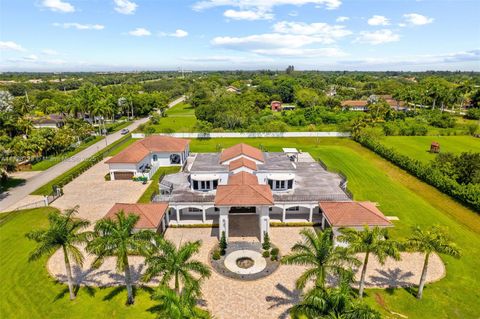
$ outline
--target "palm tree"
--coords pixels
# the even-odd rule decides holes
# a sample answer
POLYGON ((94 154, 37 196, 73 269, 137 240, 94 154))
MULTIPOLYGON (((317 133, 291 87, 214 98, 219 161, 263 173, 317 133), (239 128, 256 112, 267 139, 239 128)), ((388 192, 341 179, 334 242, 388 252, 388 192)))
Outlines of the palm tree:
POLYGON ((202 279, 210 277, 211 273, 210 269, 204 264, 199 261, 191 259, 194 254, 198 253, 201 245, 201 241, 187 242, 179 247, 178 250, 173 242, 164 239, 156 235, 154 240, 147 255, 146 260, 147 269, 142 279, 146 282, 159 275, 162 275, 161 283, 167 285, 173 278, 174 282, 174 289, 178 294, 180 291, 180 280, 184 287, 191 289, 195 288, 199 291, 199 283, 202 279), (196 277, 191 274, 196 274, 196 277))
POLYGON ((338 237, 338 240, 348 243, 348 249, 355 253, 365 253, 359 287, 359 294, 362 299, 363 295, 365 283, 365 277, 370 254, 374 255, 382 265, 385 263, 387 257, 391 257, 396 260, 400 260, 399 245, 396 241, 389 239, 388 233, 387 229, 376 226, 372 229, 367 226, 365 226, 363 230, 357 230, 349 228, 339 230, 343 234, 338 237))
POLYGON ((337 275, 350 271, 345 267, 354 266, 358 266, 361 262, 349 251, 342 247, 334 246, 333 237, 333 232, 330 228, 316 232, 309 229, 303 229, 300 233, 304 240, 295 244, 292 248, 291 254, 284 256, 281 261, 284 264, 310 266, 298 279, 296 283, 297 289, 303 289, 309 280, 315 280, 315 285, 324 288, 327 274, 333 274, 337 275))
POLYGON ((69 291, 71 300, 75 299, 75 293, 73 287, 72 275, 70 262, 70 258, 74 260, 77 265, 83 266, 84 257, 77 246, 87 242, 88 236, 88 232, 80 232, 84 229, 89 226, 89 222, 85 220, 72 218, 78 211, 79 206, 65 210, 63 214, 57 211, 49 214, 48 218, 50 227, 46 230, 35 230, 26 234, 27 238, 35 241, 39 244, 29 257, 29 261, 38 260, 41 256, 50 255, 55 251, 59 249, 63 251, 69 291))
POLYGON ((208 311, 200 309, 196 305, 196 299, 198 296, 195 292, 187 289, 179 293, 165 285, 160 285, 151 297, 152 299, 160 302, 160 304, 151 309, 159 313, 158 318, 181 319, 207 319, 211 317, 208 311))
POLYGON ((322 286, 316 286, 312 289, 303 295, 302 301, 298 304, 292 307, 291 312, 293 318, 298 318, 304 316, 308 318, 316 318, 369 319, 381 319, 380 313, 373 309, 368 305, 354 299, 349 280, 342 278, 339 286, 334 288, 329 288, 322 286))
POLYGON ((425 258, 418 291, 417 298, 421 300, 423 293, 423 289, 425 284, 430 254, 433 253, 444 254, 452 256, 456 258, 460 258, 460 252, 455 243, 452 242, 444 230, 438 226, 433 226, 425 230, 417 226, 413 228, 413 232, 409 239, 407 240, 406 245, 410 250, 421 252, 425 254, 425 258))
POLYGON ((128 257, 130 255, 135 255, 143 253, 144 249, 149 245, 154 233, 148 230, 134 231, 135 226, 139 219, 139 215, 129 214, 127 216, 123 210, 117 213, 115 219, 105 219, 99 220, 96 224, 92 235, 93 239, 87 244, 87 251, 97 256, 92 265, 95 268, 101 267, 106 257, 114 256, 116 259, 116 267, 117 271, 123 271, 125 275, 125 282, 127 290, 127 304, 133 304, 134 300, 132 289, 132 282, 128 257))

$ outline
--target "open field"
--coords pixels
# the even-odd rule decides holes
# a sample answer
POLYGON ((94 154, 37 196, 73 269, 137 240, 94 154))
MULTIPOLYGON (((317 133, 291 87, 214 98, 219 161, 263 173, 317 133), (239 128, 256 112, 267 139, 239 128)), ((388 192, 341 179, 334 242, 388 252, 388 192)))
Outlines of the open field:
POLYGON ((480 139, 469 136, 389 136, 382 139, 382 143, 395 149, 400 153, 409 157, 412 158, 427 162, 435 158, 435 154, 429 152, 430 146, 433 141, 439 142, 441 151, 445 153, 449 152, 457 154, 464 152, 480 152, 480 139))
POLYGON ((179 103, 166 111, 167 117, 165 118, 161 118, 159 124, 152 125, 155 129, 157 133, 182 132, 193 132, 196 130, 194 128, 197 120, 195 116, 195 112, 193 107, 186 103, 179 103))
MULTIPOLYGON (((387 215, 400 217, 391 231, 393 238, 403 239, 408 236, 411 226, 439 224, 448 227, 450 234, 462 249, 463 257, 459 260, 442 256, 446 265, 447 275, 442 281, 427 286, 423 300, 419 301, 412 295, 412 289, 367 290, 367 302, 379 309, 390 318, 400 318, 387 311, 399 313, 410 318, 478 318, 480 291, 480 283, 477 279, 477 270, 480 266, 480 216, 460 205, 435 189, 423 183, 349 139, 329 138, 257 138, 240 140, 252 145, 262 147, 270 151, 280 151, 282 147, 294 147, 311 153, 313 157, 322 159, 331 170, 340 170, 347 175, 349 188, 357 200, 370 200, 379 203, 381 210, 387 215)), ((124 307, 125 291, 120 288, 92 289, 80 288, 77 300, 69 303, 65 286, 56 284, 48 276, 44 267, 46 260, 28 264, 26 260, 28 252, 34 245, 25 239, 23 234, 34 227, 40 227, 46 224, 45 212, 50 209, 41 209, 7 215, 5 222, 0 221, 0 251, 2 263, 0 278, 4 287, 0 301, 0 317, 18 317, 45 318, 81 318, 87 315, 102 317, 123 318, 127 317, 144 318, 154 318, 147 310, 152 304, 146 291, 139 288, 135 305, 131 307, 124 307)), ((209 139, 205 140, 192 140, 191 147, 192 152, 211 152, 238 143, 240 139, 209 139)))

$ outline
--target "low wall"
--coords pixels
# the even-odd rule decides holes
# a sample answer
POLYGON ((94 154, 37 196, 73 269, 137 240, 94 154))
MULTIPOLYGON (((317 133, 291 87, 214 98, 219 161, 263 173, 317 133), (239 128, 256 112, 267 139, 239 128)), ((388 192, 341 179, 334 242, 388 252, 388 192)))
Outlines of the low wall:
POLYGON ((298 137, 349 137, 352 135, 348 132, 222 132, 220 133, 179 133, 159 134, 162 135, 166 135, 179 138, 260 138, 277 137, 281 138, 298 137))

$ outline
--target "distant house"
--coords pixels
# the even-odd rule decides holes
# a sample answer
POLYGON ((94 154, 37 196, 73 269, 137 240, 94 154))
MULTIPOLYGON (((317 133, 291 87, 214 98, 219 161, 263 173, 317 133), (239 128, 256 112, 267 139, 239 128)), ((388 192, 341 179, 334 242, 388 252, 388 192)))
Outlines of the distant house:
POLYGON ((282 110, 286 110, 285 111, 289 110, 293 110, 295 109, 295 105, 289 104, 283 104, 282 106, 282 110))
POLYGON ((342 104, 342 110, 357 111, 364 111, 362 112, 368 111, 368 101, 366 100, 344 100, 346 101, 342 101, 341 106, 342 104))
POLYGON ((384 100, 389 104, 391 108, 397 111, 403 111, 408 110, 408 108, 403 101, 400 101, 393 98, 392 95, 379 95, 378 98, 380 98, 384 100))
POLYGON ((49 115, 32 119, 32 123, 33 127, 38 128, 60 128, 64 126, 65 124, 65 120, 63 115, 57 114, 51 114, 49 115))
POLYGON ((111 180, 127 180, 136 177, 145 177, 150 179, 159 167, 172 166, 181 166, 185 163, 189 153, 189 140, 165 136, 153 135, 136 142, 132 144, 116 155, 104 162, 109 165, 110 176, 111 180))
POLYGON ((278 112, 282 110, 282 102, 278 101, 272 101, 271 104, 271 110, 274 111, 278 112))
POLYGON ((242 91, 234 86, 228 86, 226 90, 228 92, 240 94, 241 92, 242 91))

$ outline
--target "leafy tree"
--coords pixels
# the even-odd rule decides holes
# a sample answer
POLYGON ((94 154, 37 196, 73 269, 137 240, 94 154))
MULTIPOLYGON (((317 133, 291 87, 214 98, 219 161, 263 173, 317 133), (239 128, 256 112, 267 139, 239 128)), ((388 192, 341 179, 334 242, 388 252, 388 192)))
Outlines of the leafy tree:
POLYGON ((297 103, 299 106, 304 108, 308 107, 312 107, 316 105, 320 102, 320 98, 319 96, 314 90, 306 88, 302 88, 304 89, 299 89, 295 94, 296 99, 297 103))
POLYGON ((265 250, 269 250, 271 247, 270 239, 269 236, 268 232, 264 232, 264 240, 262 244, 262 248, 265 250))
POLYGON ((73 208, 65 210, 63 214, 59 212, 50 213, 48 217, 49 223, 49 228, 45 230, 34 230, 26 234, 27 238, 35 241, 39 244, 29 257, 29 261, 37 260, 43 256, 49 255, 61 248, 63 252, 70 296, 70 300, 75 299, 70 261, 70 259, 74 260, 79 266, 83 266, 84 257, 77 246, 86 243, 88 238, 88 232, 81 232, 89 225, 89 221, 73 218, 78 211, 78 205, 73 208))
POLYGON ((127 216, 123 210, 116 214, 114 219, 102 219, 96 222, 92 235, 92 239, 88 244, 86 248, 88 252, 97 255, 91 267, 97 268, 101 266, 107 257, 116 257, 116 267, 117 271, 123 271, 125 275, 125 282, 127 290, 127 304, 134 304, 134 299, 132 285, 132 281, 128 256, 141 254, 150 244, 153 234, 151 231, 143 230, 135 231, 135 226, 139 219, 139 215, 129 214, 127 216))
POLYGON ((180 293, 180 283, 181 281, 184 289, 199 291, 199 282, 205 278, 210 277, 211 273, 209 267, 196 260, 192 260, 193 255, 198 253, 201 245, 201 241, 187 242, 177 248, 173 242, 164 239, 159 236, 154 237, 153 244, 149 246, 145 262, 147 269, 142 279, 148 281, 157 276, 161 275, 161 284, 167 285, 174 279, 174 288, 177 293, 180 293))
POLYGON ((460 251, 454 243, 450 239, 444 230, 437 226, 434 226, 427 229, 422 229, 418 227, 413 228, 412 234, 408 239, 405 246, 411 250, 421 252, 425 254, 425 258, 417 295, 418 300, 422 298, 424 286, 425 285, 428 268, 429 258, 432 253, 444 254, 452 256, 456 258, 460 258, 460 251))
POLYGON ((152 310, 158 314, 158 318, 181 319, 207 319, 211 318, 209 312, 196 307, 196 299, 197 295, 193 290, 185 289, 180 293, 164 285, 160 285, 153 294, 151 298, 159 303, 158 305, 151 308, 152 310))
POLYGON ((316 285, 320 287, 324 287, 326 282, 327 275, 339 275, 349 271, 347 267, 361 264, 353 254, 345 248, 334 245, 333 238, 333 231, 329 228, 322 231, 315 232, 309 229, 303 229, 300 233, 304 240, 295 244, 292 248, 291 253, 283 257, 281 261, 283 264, 308 266, 307 270, 300 276, 296 282, 296 287, 300 289, 304 288, 308 281, 314 280, 316 285))
POLYGON ((345 229, 341 229, 341 234, 337 240, 345 242, 348 244, 348 249, 355 253, 365 253, 365 257, 364 257, 359 288, 359 293, 360 297, 362 299, 365 285, 365 277, 370 255, 375 256, 382 266, 385 262, 388 256, 400 261, 399 244, 389 238, 387 229, 381 228, 377 226, 371 229, 366 225, 363 230, 358 230, 349 228, 345 229))

